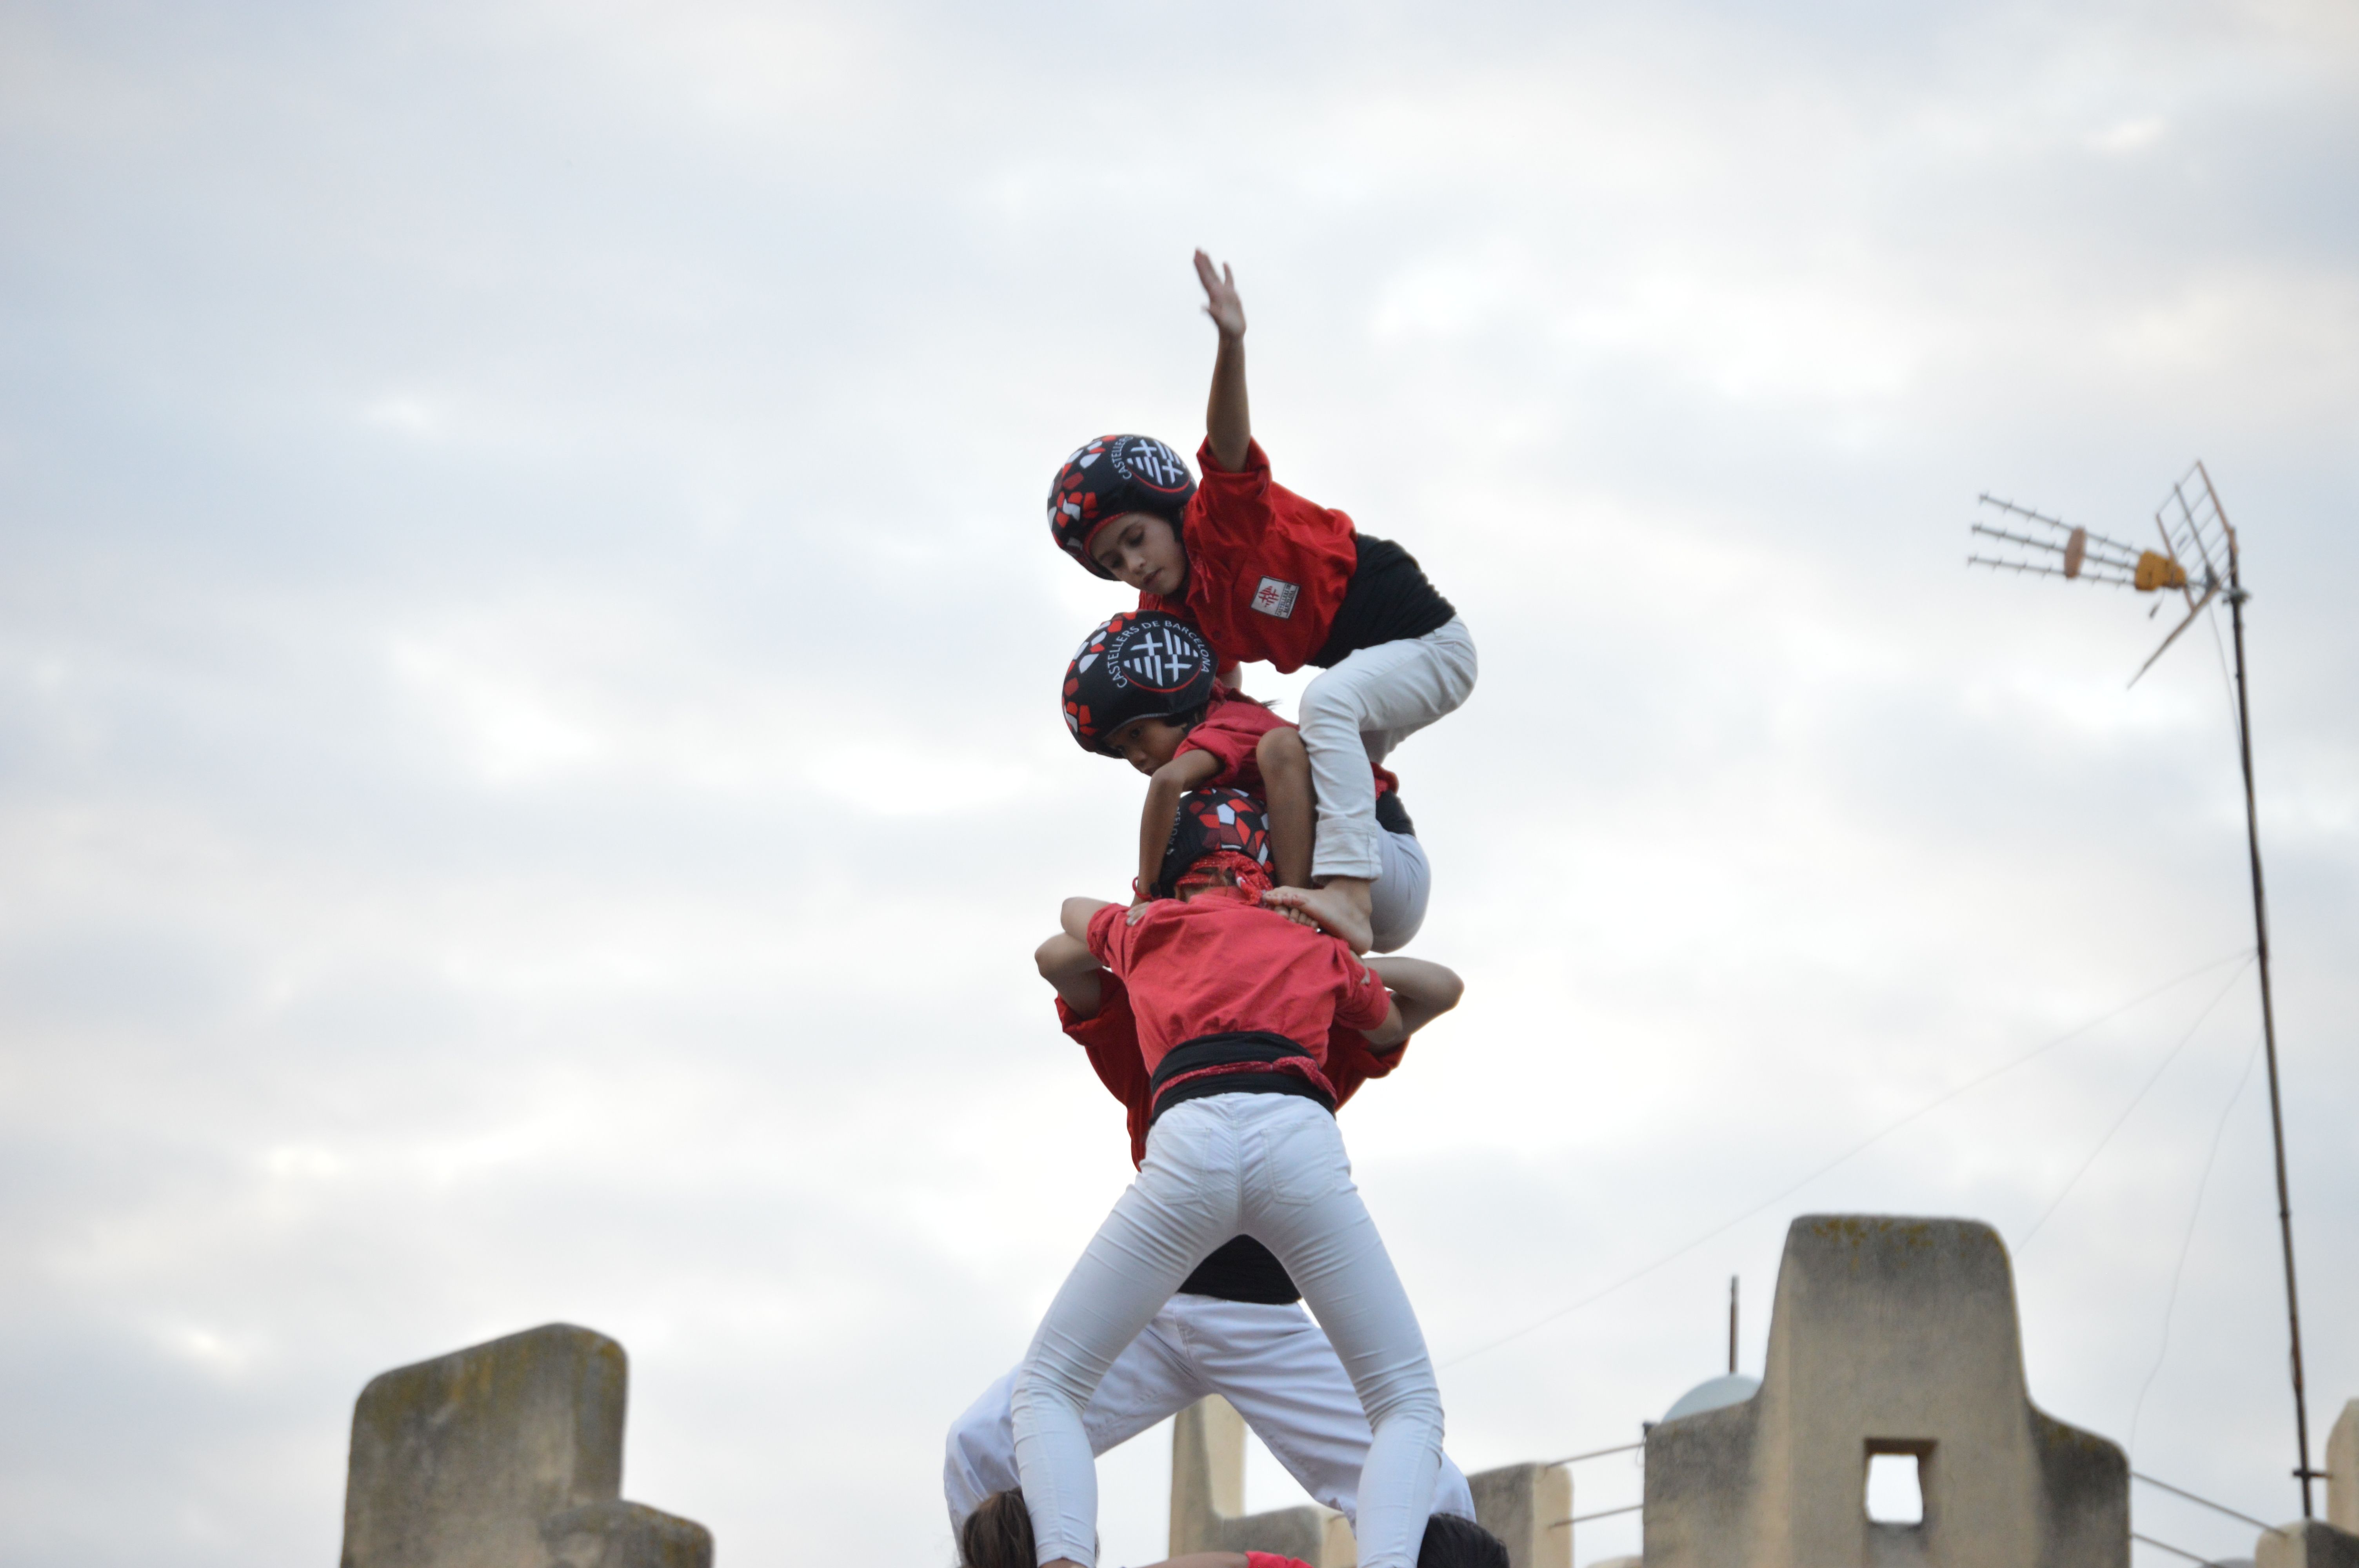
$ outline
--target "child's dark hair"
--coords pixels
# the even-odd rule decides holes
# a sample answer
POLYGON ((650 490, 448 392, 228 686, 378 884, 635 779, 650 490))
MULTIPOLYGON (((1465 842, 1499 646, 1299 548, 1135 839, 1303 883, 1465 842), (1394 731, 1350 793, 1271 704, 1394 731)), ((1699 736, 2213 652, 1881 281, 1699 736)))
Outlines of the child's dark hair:
POLYGON ((1509 1556, 1504 1542, 1475 1521, 1458 1517, 1436 1513, 1430 1518, 1418 1556, 1418 1568, 1509 1568, 1509 1556))
POLYGON ((960 1525, 957 1541, 960 1568, 1037 1568, 1035 1538, 1022 1489, 1013 1488, 990 1494, 960 1525))

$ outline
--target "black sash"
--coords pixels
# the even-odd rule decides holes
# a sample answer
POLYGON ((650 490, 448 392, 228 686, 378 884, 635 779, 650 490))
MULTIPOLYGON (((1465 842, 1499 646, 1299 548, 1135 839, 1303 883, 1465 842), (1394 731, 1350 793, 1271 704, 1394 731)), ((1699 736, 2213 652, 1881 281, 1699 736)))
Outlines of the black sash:
POLYGON ((1316 1064, 1309 1051, 1285 1036, 1266 1030, 1211 1034, 1185 1042, 1167 1054, 1150 1078, 1150 1094, 1155 1097, 1149 1125, 1170 1107, 1197 1098, 1229 1093, 1275 1093, 1310 1098, 1332 1114, 1335 1102, 1315 1082, 1296 1073, 1281 1070, 1225 1072, 1195 1078, 1166 1090, 1173 1079, 1211 1067, 1275 1063, 1297 1057, 1316 1064))

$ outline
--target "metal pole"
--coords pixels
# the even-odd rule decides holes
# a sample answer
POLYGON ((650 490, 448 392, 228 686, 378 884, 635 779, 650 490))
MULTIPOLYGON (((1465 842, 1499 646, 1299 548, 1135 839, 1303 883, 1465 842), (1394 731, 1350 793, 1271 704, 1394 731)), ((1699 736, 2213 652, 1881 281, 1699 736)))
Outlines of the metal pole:
POLYGON ((2296 1413, 2299 1461, 2295 1474, 2299 1479, 2303 1519, 2312 1519, 2311 1481, 2314 1474, 2309 1464, 2306 1400, 2294 1251, 2277 1057, 2275 1037, 2268 935, 2262 868, 2258 841, 2246 681, 2243 608, 2246 596, 2240 584, 2238 554, 2234 533, 2221 514, 2228 534, 2229 595, 2235 656, 2239 746, 2245 796, 2257 960, 2267 1067, 2290 1341, 2290 1368, 2296 1413))
POLYGON ((1731 1376, 1734 1375, 1738 1368, 1738 1301, 1739 1276, 1732 1276, 1730 1287, 1728 1369, 1731 1376))

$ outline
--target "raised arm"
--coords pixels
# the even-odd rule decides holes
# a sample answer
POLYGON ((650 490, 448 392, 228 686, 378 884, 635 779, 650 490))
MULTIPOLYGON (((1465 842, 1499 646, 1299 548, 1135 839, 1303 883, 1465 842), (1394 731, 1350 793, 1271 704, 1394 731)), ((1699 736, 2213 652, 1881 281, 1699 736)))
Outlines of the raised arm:
POLYGON ((1207 438, 1216 460, 1223 469, 1233 472, 1242 470, 1252 440, 1243 343, 1246 322, 1231 269, 1224 265, 1218 268, 1201 248, 1194 254, 1194 267, 1208 297, 1204 308, 1218 329, 1219 338, 1206 417, 1207 438))
POLYGON ((1042 978, 1049 982, 1074 1014, 1082 1017, 1094 1017, 1103 1000, 1102 968, 1083 942, 1061 932, 1045 940, 1035 952, 1036 965, 1042 978))
POLYGON ((1441 965, 1420 959, 1395 956, 1367 958, 1365 962, 1394 995, 1394 1008, 1383 1025, 1365 1033, 1372 1048, 1386 1051, 1406 1042, 1409 1037, 1438 1016, 1455 1008, 1463 992, 1463 982, 1453 971, 1441 965))
POLYGON ((1145 898, 1145 891, 1158 878, 1182 795, 1217 773, 1221 761, 1208 751, 1197 750, 1178 754, 1151 774, 1140 827, 1137 898, 1145 898))

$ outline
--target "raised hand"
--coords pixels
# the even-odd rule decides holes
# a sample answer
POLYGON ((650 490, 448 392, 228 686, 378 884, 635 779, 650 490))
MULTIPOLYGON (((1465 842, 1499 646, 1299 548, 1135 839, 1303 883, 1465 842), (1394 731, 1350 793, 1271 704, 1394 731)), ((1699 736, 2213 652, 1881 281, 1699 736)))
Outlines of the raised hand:
POLYGON ((1224 265, 1217 268, 1205 252, 1199 248, 1194 254, 1194 266, 1207 297, 1205 310, 1224 338, 1241 338, 1247 329, 1240 297, 1234 286, 1233 270, 1224 265))
POLYGON ((1208 254, 1199 248, 1194 254, 1194 266, 1207 297, 1204 308, 1218 328, 1218 341, 1206 416, 1207 447, 1218 467, 1233 472, 1240 470, 1248 460, 1252 441, 1243 344, 1245 319, 1230 268, 1216 268, 1208 254))

